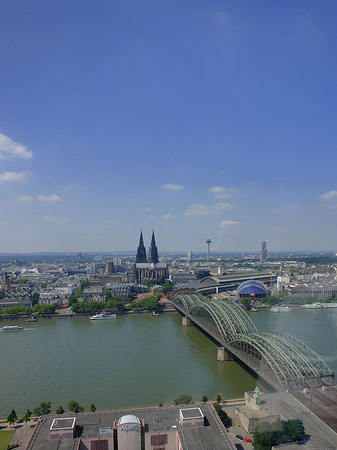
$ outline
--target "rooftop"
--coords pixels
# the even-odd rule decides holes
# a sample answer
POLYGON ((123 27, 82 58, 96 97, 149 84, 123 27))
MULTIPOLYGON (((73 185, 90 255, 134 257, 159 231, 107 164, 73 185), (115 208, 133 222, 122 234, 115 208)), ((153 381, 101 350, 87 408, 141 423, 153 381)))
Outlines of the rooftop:
POLYGON ((178 430, 179 434, 184 442, 184 450, 204 450, 208 449, 227 450, 234 450, 235 448, 222 424, 218 418, 212 405, 207 404, 198 404, 191 408, 193 416, 201 413, 207 418, 206 422, 207 426, 196 428, 186 429, 182 429, 179 424, 179 410, 183 409, 184 414, 188 414, 188 407, 174 406, 120 410, 114 410, 101 412, 73 414, 76 418, 75 438, 63 439, 64 440, 50 439, 50 429, 54 420, 60 421, 62 416, 52 415, 43 416, 37 425, 35 436, 30 445, 29 450, 72 450, 76 444, 76 440, 81 437, 103 436, 105 431, 109 428, 110 434, 114 421, 118 422, 123 416, 134 417, 144 420, 146 432, 157 432, 173 430, 178 430))

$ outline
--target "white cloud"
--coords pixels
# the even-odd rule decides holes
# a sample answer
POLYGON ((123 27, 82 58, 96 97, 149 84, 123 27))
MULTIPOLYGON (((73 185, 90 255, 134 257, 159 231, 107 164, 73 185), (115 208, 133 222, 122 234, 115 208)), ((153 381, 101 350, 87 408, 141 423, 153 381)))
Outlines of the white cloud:
POLYGON ((177 191, 185 190, 184 189, 184 187, 178 184, 174 184, 168 183, 164 185, 161 186, 164 188, 168 190, 177 191))
POLYGON ((185 212, 184 215, 187 216, 207 216, 218 213, 222 210, 225 209, 233 207, 233 204, 229 203, 220 202, 211 206, 210 206, 199 204, 194 204, 189 207, 185 212))
POLYGON ((24 202, 28 202, 33 200, 33 198, 31 196, 24 194, 20 196, 19 199, 20 201, 24 202))
POLYGON ((52 216, 44 216, 43 215, 42 220, 50 222, 63 223, 69 222, 71 220, 69 219, 64 217, 52 216))
POLYGON ((319 196, 320 199, 324 201, 326 201, 333 200, 337 198, 337 191, 333 190, 328 192, 327 192, 319 196))
POLYGON ((184 215, 189 217, 190 216, 206 216, 211 215, 215 213, 215 210, 205 205, 199 204, 193 204, 185 211, 184 215))
POLYGON ((220 223, 220 228, 223 230, 227 230, 228 228, 229 227, 234 225, 238 225, 240 223, 237 221, 227 220, 227 221, 225 220, 220 223))
POLYGON ((8 223, 5 221, 0 221, 0 223, 1 227, 2 225, 6 225, 8 223))
POLYGON ((115 220, 111 220, 110 219, 106 220, 106 223, 109 224, 115 224, 118 222, 115 220))
POLYGON ((57 202, 61 200, 61 198, 55 194, 53 194, 49 196, 42 195, 38 195, 37 198, 39 201, 52 202, 57 202))
POLYGON ((155 215, 151 215, 149 218, 153 220, 157 218, 155 215))
POLYGON ((174 219, 176 216, 169 214, 167 214, 162 217, 162 218, 167 220, 174 219))
POLYGON ((216 204, 213 207, 218 210, 226 209, 228 208, 232 208, 233 206, 234 205, 230 203, 220 202, 216 204))
POLYGON ((25 172, 11 172, 7 171, 7 172, 0 173, 0 181, 9 182, 22 182, 26 179, 27 175, 25 172))
POLYGON ((281 227, 277 226, 271 226, 271 231, 272 231, 276 232, 281 231, 281 227))
POLYGON ((231 198, 233 194, 236 190, 235 188, 231 187, 217 186, 213 186, 210 190, 209 188, 209 192, 213 194, 214 198, 218 199, 231 198))
POLYGON ((153 210, 151 207, 147 207, 146 206, 145 211, 149 212, 153 210))
POLYGON ((6 159, 14 157, 20 157, 18 158, 28 159, 32 157, 33 155, 32 151, 30 151, 24 146, 14 141, 8 137, 1 133, 0 134, 0 159, 6 159))

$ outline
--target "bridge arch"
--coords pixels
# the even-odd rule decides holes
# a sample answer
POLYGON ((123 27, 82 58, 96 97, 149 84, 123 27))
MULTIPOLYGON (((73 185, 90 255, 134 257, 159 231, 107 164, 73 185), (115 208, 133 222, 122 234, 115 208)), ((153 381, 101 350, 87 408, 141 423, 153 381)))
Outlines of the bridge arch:
POLYGON ((306 380, 316 380, 324 378, 334 378, 334 374, 325 362, 308 346, 293 336, 277 332, 259 332, 247 313, 234 301, 228 299, 220 300, 210 300, 199 294, 177 295, 173 303, 193 321, 210 333, 214 337, 232 353, 239 358, 268 381, 285 389, 293 385, 304 385, 306 380))

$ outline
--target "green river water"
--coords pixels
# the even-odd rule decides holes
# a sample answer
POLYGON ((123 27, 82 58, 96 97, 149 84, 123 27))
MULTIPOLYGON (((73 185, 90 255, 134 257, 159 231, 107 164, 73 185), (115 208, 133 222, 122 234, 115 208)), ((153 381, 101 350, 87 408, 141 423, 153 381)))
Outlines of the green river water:
MULTIPOLYGON (((87 409, 92 402, 100 409, 152 405, 157 405, 160 401, 171 403, 179 394, 187 392, 198 402, 203 394, 212 399, 218 392, 229 398, 242 396, 244 392, 255 387, 257 381, 236 362, 216 362, 217 346, 196 327, 182 327, 180 314, 166 313, 155 317, 145 314, 119 316, 117 320, 91 321, 86 317, 51 319, 41 319, 34 323, 27 323, 22 320, 0 322, 0 326, 9 325, 19 325, 25 327, 25 332, 0 332, 0 417, 7 416, 13 407, 18 414, 23 414, 27 408, 33 409, 42 401, 51 401, 53 411, 61 404, 65 409, 71 399, 76 400, 87 409)), ((323 310, 294 310, 290 313, 271 314, 268 310, 250 314, 260 331, 275 330, 290 333, 304 341, 323 357, 333 370, 337 371, 337 309, 323 310)))

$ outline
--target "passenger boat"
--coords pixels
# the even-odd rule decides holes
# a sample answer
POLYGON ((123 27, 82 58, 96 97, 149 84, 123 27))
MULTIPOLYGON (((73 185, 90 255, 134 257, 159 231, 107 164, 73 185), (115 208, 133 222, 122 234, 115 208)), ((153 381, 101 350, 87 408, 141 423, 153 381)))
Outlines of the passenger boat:
POLYGON ((5 326, 1 328, 0 329, 2 331, 21 331, 25 329, 23 327, 15 326, 5 326))
POLYGON ((301 308, 306 309, 318 309, 322 308, 322 305, 319 303, 313 303, 311 304, 307 304, 301 305, 301 308))
POLYGON ((113 319, 117 319, 117 315, 115 314, 107 314, 104 312, 100 313, 99 313, 90 317, 90 320, 100 320, 113 319))
POLYGON ((275 307, 271 307, 270 312, 276 313, 277 312, 288 312, 292 311, 292 308, 285 306, 273 306, 275 307))

